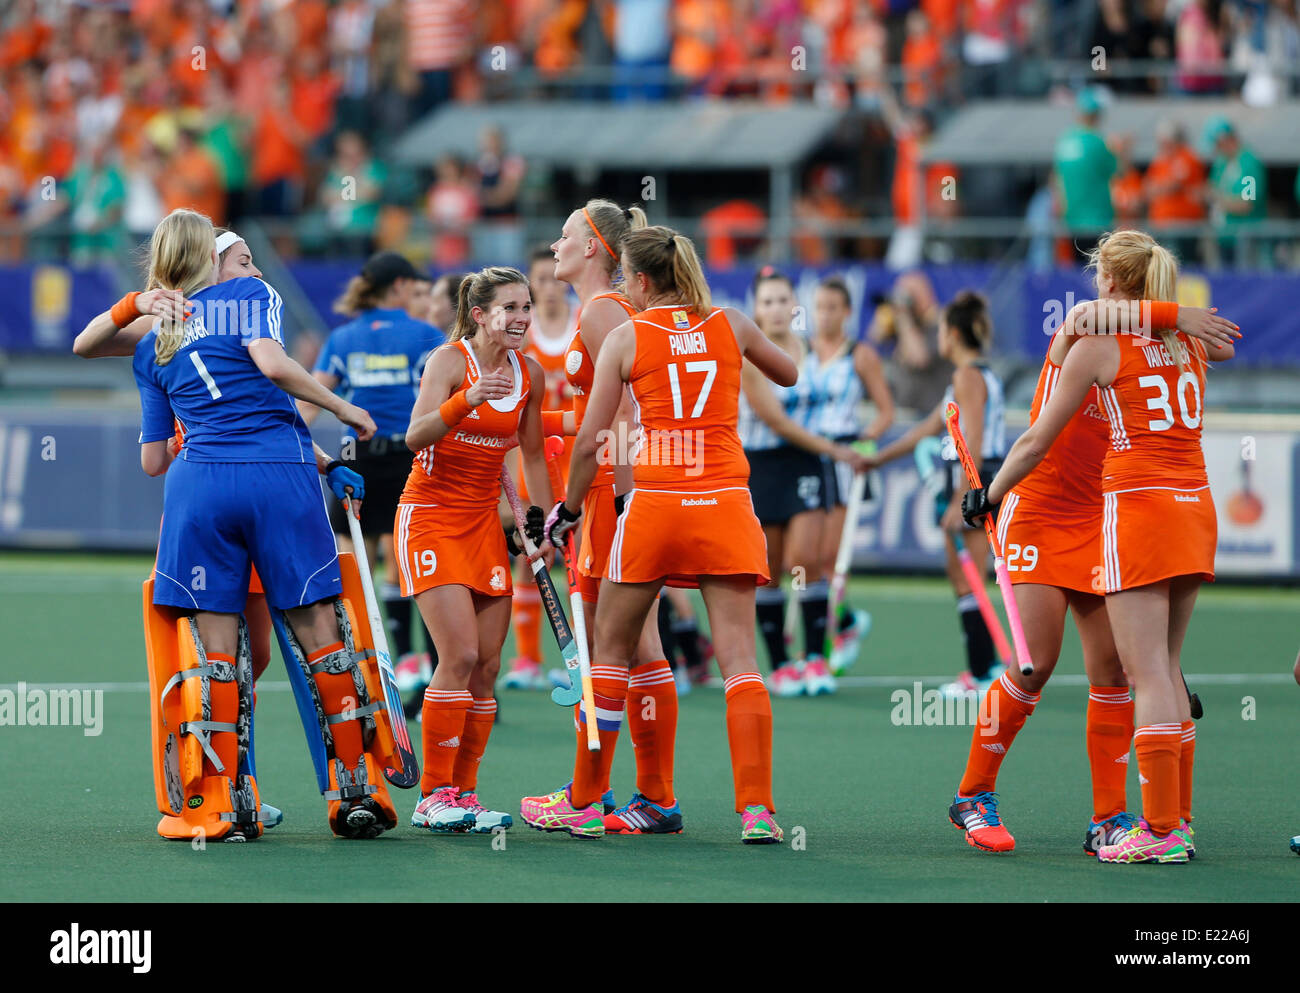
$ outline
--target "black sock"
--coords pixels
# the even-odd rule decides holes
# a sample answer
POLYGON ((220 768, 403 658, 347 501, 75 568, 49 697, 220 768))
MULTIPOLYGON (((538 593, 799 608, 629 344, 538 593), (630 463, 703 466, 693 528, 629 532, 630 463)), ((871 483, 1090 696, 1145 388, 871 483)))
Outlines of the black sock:
POLYGON ((699 643, 699 629, 694 617, 685 618, 676 616, 671 623, 672 636, 683 658, 688 669, 695 669, 703 664, 699 643))
POLYGON ((807 658, 822 657, 826 635, 829 589, 829 584, 823 580, 808 585, 800 594, 799 600, 803 619, 804 637, 804 653, 807 658))
POLYGON ((675 672, 679 666, 678 656, 675 647, 675 639, 672 626, 673 620, 673 612, 669 602, 666 597, 660 597, 657 614, 657 625, 664 653, 672 668, 675 672))
POLYGON ((381 587, 380 593, 384 603, 386 618, 386 628, 395 662, 411 652, 411 618, 413 602, 402 597, 399 586, 385 582, 381 587))
POLYGON ((976 680, 986 679, 994 661, 994 648, 991 636, 980 613, 978 603, 973 593, 959 598, 957 605, 967 655, 969 671, 976 680))
POLYGON ((855 619, 853 609, 846 601, 840 604, 837 613, 837 626, 838 630, 842 631, 853 625, 855 619))
POLYGON ((773 672, 788 661, 784 637, 784 618, 786 607, 786 597, 782 588, 765 586, 758 589, 756 595, 756 610, 758 627, 767 648, 773 672))

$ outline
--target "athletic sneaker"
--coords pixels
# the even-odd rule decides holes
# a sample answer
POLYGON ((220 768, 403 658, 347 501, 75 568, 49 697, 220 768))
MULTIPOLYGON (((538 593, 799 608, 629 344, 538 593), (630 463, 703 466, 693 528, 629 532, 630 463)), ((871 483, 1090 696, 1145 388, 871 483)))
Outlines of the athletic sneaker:
POLYGON ((783 839, 783 831, 776 822, 773 814, 761 805, 748 805, 742 814, 742 826, 741 841, 746 844, 771 844, 780 843, 783 839))
POLYGON ((504 678, 503 684, 506 689, 538 690, 547 688, 550 684, 542 672, 540 663, 535 660, 522 657, 517 657, 511 661, 511 668, 504 678))
POLYGON ((979 694, 976 682, 969 671, 964 671, 952 682, 941 685, 938 690, 943 699, 960 699, 979 694))
POLYGON ((1187 852, 1189 859, 1193 859, 1197 856, 1194 844, 1194 830, 1187 819, 1180 818, 1179 826, 1174 833, 1179 835, 1182 840, 1187 852))
MULTIPOLYGON (((551 688, 568 688, 574 685, 574 681, 571 681, 570 672, 567 668, 553 668, 546 672, 551 688)), ((578 674, 575 670, 573 673, 573 680, 577 680, 578 674)))
POLYGON ((804 677, 805 689, 808 696, 826 695, 833 694, 836 690, 836 682, 826 661, 818 657, 814 657, 809 659, 804 669, 804 677))
POLYGON ((598 838, 605 835, 601 803, 582 808, 575 808, 572 803, 570 791, 568 787, 543 797, 526 797, 521 802, 521 815, 525 823, 536 829, 550 832, 561 831, 575 837, 598 838))
POLYGON ((950 820, 956 828, 964 831, 967 843, 981 850, 998 853, 1013 851, 1015 844, 1014 839, 1002 823, 997 810, 999 801, 996 793, 985 791, 969 796, 955 795, 949 811, 950 820))
POLYGON ((1100 822, 1090 820, 1086 830, 1083 848, 1084 853, 1095 857, 1101 847, 1118 844, 1137 823, 1137 817, 1126 811, 1111 816, 1100 822))
POLYGON ((794 697, 804 695, 807 691, 807 686, 798 663, 794 662, 789 662, 775 670, 768 676, 767 680, 769 688, 773 694, 779 697, 794 697))
POLYGON ((1300 835, 1292 837, 1290 844, 1290 848, 1295 854, 1300 855, 1300 835))
MULTIPOLYGON (((550 793, 534 797, 524 797, 522 803, 542 803, 553 799, 572 789, 572 780, 560 788, 550 793)), ((614 791, 610 788, 601 796, 601 805, 603 809, 603 815, 612 814, 617 808, 614 791)))
POLYGON ((280 809, 265 803, 261 803, 259 807, 259 819, 261 822, 264 830, 272 828, 279 825, 283 819, 283 813, 280 809))
POLYGON ((867 611, 854 608, 851 613, 851 622, 842 629, 834 639, 830 661, 830 670, 833 675, 840 676, 856 662, 860 651, 861 643, 869 632, 872 624, 872 617, 867 611))
POLYGON ((463 807, 459 801, 459 791, 453 786, 446 786, 437 789, 420 800, 413 813, 411 821, 412 826, 426 828, 435 833, 470 831, 476 824, 475 814, 463 807))
POLYGON ((457 801, 459 806, 474 815, 474 824, 468 829, 473 833, 490 833, 498 828, 507 829, 512 826, 513 818, 507 813, 485 809, 479 801, 475 791, 461 791, 458 796, 457 801))
POLYGON ((682 664, 673 669, 673 675, 676 692, 679 698, 688 695, 692 689, 692 680, 689 674, 686 666, 682 664))
POLYGON ((1181 837, 1174 831, 1162 837, 1152 832, 1145 820, 1140 820, 1117 844, 1104 846, 1097 853, 1098 862, 1112 864, 1130 864, 1153 863, 1186 864, 1190 859, 1181 837))
POLYGON ((665 807, 650 801, 638 793, 634 793, 628 804, 603 817, 606 834, 641 834, 682 833, 683 821, 679 805, 676 801, 670 806, 665 807))

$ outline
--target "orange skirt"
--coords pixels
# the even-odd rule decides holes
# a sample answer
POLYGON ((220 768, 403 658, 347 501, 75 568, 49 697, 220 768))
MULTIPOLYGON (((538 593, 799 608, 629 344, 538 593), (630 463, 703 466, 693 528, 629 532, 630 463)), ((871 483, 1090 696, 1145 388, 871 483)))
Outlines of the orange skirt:
POLYGON ((509 596, 513 591, 509 558, 504 532, 495 506, 474 511, 437 506, 400 503, 395 517, 393 533, 401 592, 406 598, 439 586, 462 585, 487 596, 509 596))
POLYGON ((1208 581, 1214 580, 1214 565, 1217 542, 1217 518, 1209 485, 1194 489, 1178 489, 1158 487, 1104 493, 1101 547, 1105 592, 1110 593, 1137 588, 1178 576, 1197 575, 1208 581))
POLYGON ((1030 495, 1022 495, 1013 490, 1003 501, 997 513, 996 534, 1013 584, 1039 584, 1098 595, 1104 593, 1098 546, 1102 523, 1102 505, 1099 499, 1094 513, 1079 510, 1064 512, 1046 507, 1042 501, 1030 495))
POLYGON ((615 537, 618 519, 615 509, 614 488, 612 483, 594 483, 584 499, 582 519, 582 536, 578 556, 578 566, 579 588, 584 600, 589 603, 596 603, 600 582, 606 571, 609 553, 615 537))
POLYGON ((623 514, 619 517, 604 576, 614 582, 634 583, 661 582, 680 588, 697 588, 699 576, 749 575, 758 586, 768 583, 766 539, 754 512, 748 487, 739 486, 699 492, 634 489, 627 497, 623 514))

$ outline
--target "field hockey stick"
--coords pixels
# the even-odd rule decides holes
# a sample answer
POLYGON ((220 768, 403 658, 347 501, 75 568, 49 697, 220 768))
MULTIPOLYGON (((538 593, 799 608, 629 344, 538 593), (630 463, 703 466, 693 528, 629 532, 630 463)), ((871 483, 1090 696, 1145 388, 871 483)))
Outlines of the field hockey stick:
POLYGON ((999 658, 1003 665, 1010 666, 1012 661, 1011 647, 1008 643, 997 613, 987 593, 981 568, 974 562, 963 536, 957 552, 961 569, 965 575, 975 597, 982 617, 995 645, 999 658))
MULTIPOLYGON (((567 650, 561 650, 569 682, 569 687, 556 687, 552 692, 552 701, 563 706, 571 706, 582 698, 581 682, 582 660, 586 658, 588 671, 590 657, 586 636, 584 604, 580 595, 576 567, 577 560, 573 529, 566 536, 565 546, 562 550, 572 613, 572 636, 567 650)), ((565 447, 562 437, 552 436, 546 439, 544 451, 553 492, 557 499, 562 498, 564 487, 558 457, 565 447)))
POLYGON ((384 774, 389 783, 399 788, 412 788, 420 782, 420 771, 410 738, 400 694, 396 685, 386 634, 381 620, 369 562, 358 518, 353 512, 350 498, 345 497, 343 503, 361 579, 366 610, 378 662, 381 683, 394 739, 401 765, 401 769, 385 768, 384 774))
MULTIPOLYGON (((866 470, 854 473, 837 552, 828 603, 827 621, 823 649, 823 657, 829 664, 838 630, 838 613, 845 596, 855 534, 867 483, 866 470)), ((864 456, 874 453, 874 442, 856 442, 852 447, 864 456)))
MULTIPOLYGON (((509 473, 503 464, 501 471, 501 485, 512 510, 517 530, 542 600, 547 617, 569 669, 568 653, 578 654, 577 644, 557 592, 542 558, 534 558, 537 548, 528 536, 525 527, 526 513, 509 473)), ((572 696, 572 685, 567 696, 561 686, 552 691, 553 702, 569 707, 581 699, 588 716, 588 749, 594 751, 600 748, 595 719, 594 694, 589 665, 584 672, 578 655, 581 690, 577 697, 572 696)))
MULTIPOLYGON (((990 547, 994 555, 997 583, 1001 592, 1022 676, 1033 673, 1033 664, 1028 649, 1022 624, 1005 560, 994 530, 991 515, 986 515, 983 520, 990 547)), ((971 456, 960 427, 958 405, 950 402, 946 409, 947 428, 952 438, 970 487, 975 489, 982 488, 978 470, 971 456)))

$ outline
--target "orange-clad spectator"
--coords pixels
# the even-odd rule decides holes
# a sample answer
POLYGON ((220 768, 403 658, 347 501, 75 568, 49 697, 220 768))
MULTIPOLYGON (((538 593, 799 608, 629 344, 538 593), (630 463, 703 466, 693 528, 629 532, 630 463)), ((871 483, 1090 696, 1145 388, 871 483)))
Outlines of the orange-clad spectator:
POLYGON ((329 30, 330 4, 323 0, 294 0, 291 6, 293 11, 295 32, 294 49, 299 52, 305 49, 321 51, 326 47, 329 30))
POLYGON ((895 220, 902 226, 918 225, 921 220, 920 210, 923 201, 926 220, 952 218, 957 212, 956 187, 959 172, 955 163, 942 161, 922 162, 922 153, 932 134, 933 122, 928 112, 918 111, 908 115, 896 134, 896 152, 891 197, 895 220))
POLYGON ((434 231, 433 264, 440 268, 450 268, 464 265, 470 258, 470 228, 479 213, 475 186, 469 178, 464 162, 455 155, 446 155, 437 162, 434 184, 429 191, 426 209, 434 231))
POLYGON ((296 54, 291 80, 291 99, 294 118, 308 142, 316 142, 329 132, 334 119, 334 110, 340 87, 340 81, 326 66, 322 52, 315 49, 301 49, 296 54))
POLYGON ((253 155, 253 180, 260 189, 260 211, 265 214, 280 216, 288 214, 296 207, 305 167, 303 151, 305 138, 292 113, 287 80, 280 79, 273 85, 254 127, 251 144, 253 155))
POLYGON ((539 71, 546 75, 558 75, 577 65, 581 54, 577 35, 587 15, 587 0, 560 0, 541 7, 536 13, 536 45, 534 51, 534 63, 539 71))
POLYGON ((962 0, 922 0, 920 7, 927 17, 941 42, 946 43, 955 38, 961 21, 961 10, 962 0))
POLYGON ((904 102, 907 106, 917 108, 926 106, 936 100, 942 87, 944 52, 942 44, 925 13, 918 9, 913 9, 906 17, 906 38, 902 50, 901 61, 905 79, 904 90, 904 102))
POLYGON ((7 68, 31 61, 41 55, 53 36, 53 27, 41 18, 36 0, 21 0, 15 6, 0 37, 0 68, 7 68))
POLYGON ((1116 171, 1110 180, 1111 198, 1115 213, 1115 224, 1117 228, 1136 227, 1141 220, 1143 209, 1143 184, 1141 172, 1134 164, 1131 157, 1133 141, 1131 134, 1113 135, 1108 144, 1117 161, 1116 171))
POLYGON ((753 255, 763 244, 767 219, 765 213, 753 203, 743 200, 730 200, 708 210, 700 218, 700 229, 705 238, 706 260, 709 267, 726 268, 735 265, 739 255, 753 255))
POLYGON ((722 39, 731 32, 731 8, 724 0, 675 0, 673 12, 673 40, 670 62, 671 69, 675 74, 695 83, 705 80, 717 67, 719 50, 722 39))
POLYGON ((159 179, 159 188, 165 214, 179 208, 188 208, 204 214, 217 226, 225 224, 225 197, 221 174, 217 164, 199 143, 197 134, 188 128, 181 128, 178 133, 176 146, 159 179))
POLYGON ((837 192, 844 184, 844 177, 838 170, 828 166, 819 166, 810 175, 807 191, 796 198, 793 208, 796 227, 792 241, 795 255, 799 262, 812 265, 823 264, 844 253, 834 251, 833 246, 838 240, 835 235, 826 233, 819 228, 822 223, 850 220, 854 216, 837 192))
POLYGON ((416 113, 423 116, 451 98, 454 72, 471 57, 475 40, 475 5, 469 0, 405 0, 407 57, 419 80, 419 90, 415 100, 416 113))
POLYGON ((813 0, 804 7, 810 7, 810 19, 824 38, 824 65, 829 72, 837 72, 848 68, 854 60, 855 53, 849 37, 855 6, 870 9, 866 4, 854 4, 849 0, 813 0))
POLYGON ((1145 194, 1149 201, 1148 215, 1151 225, 1202 222, 1206 216, 1204 204, 1198 193, 1205 183, 1206 169, 1187 142, 1185 130, 1181 124, 1173 121, 1161 121, 1156 133, 1158 150, 1147 171, 1145 178, 1145 194))

